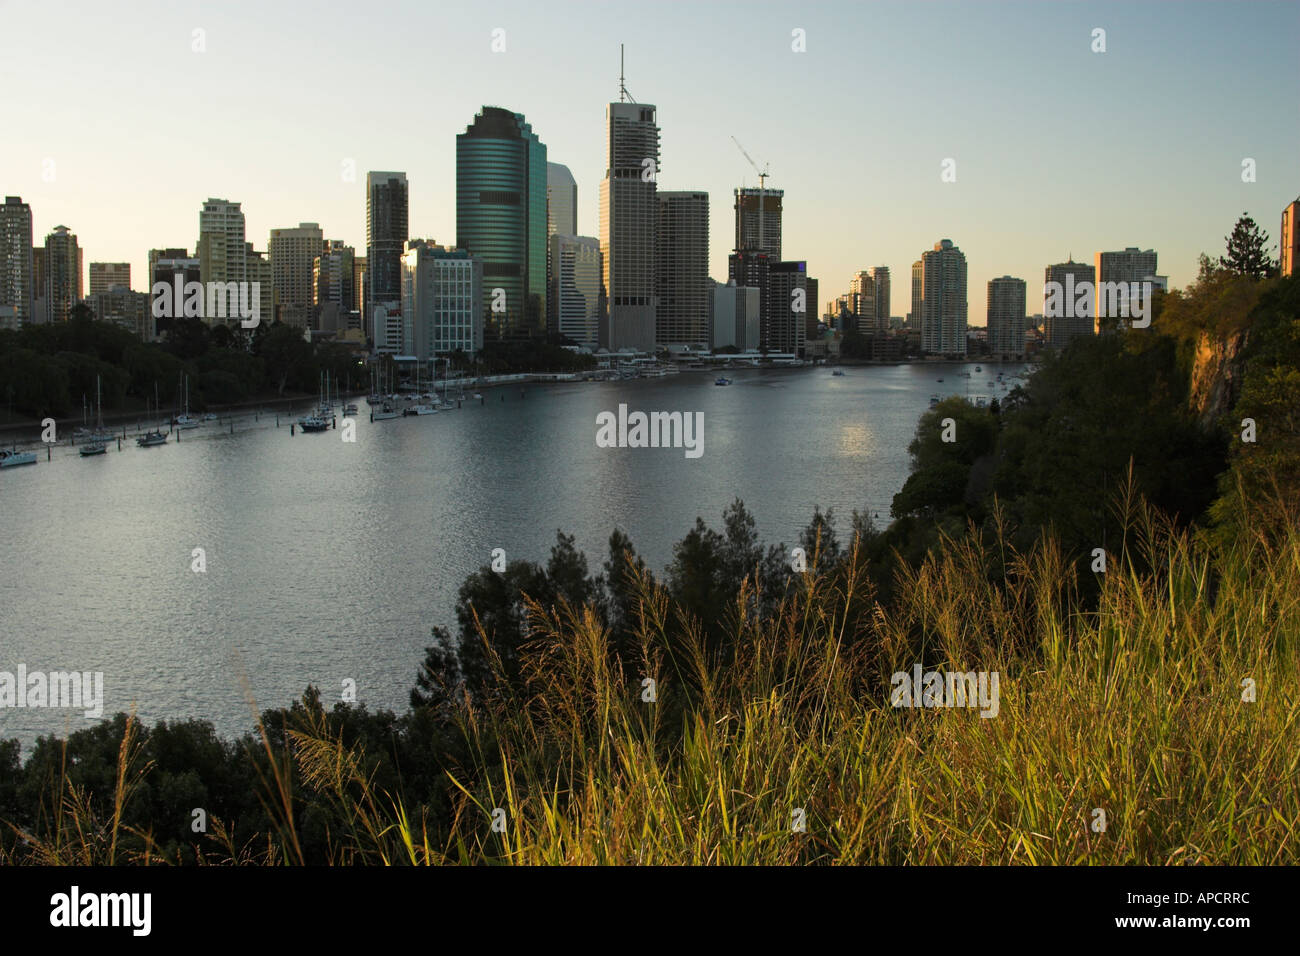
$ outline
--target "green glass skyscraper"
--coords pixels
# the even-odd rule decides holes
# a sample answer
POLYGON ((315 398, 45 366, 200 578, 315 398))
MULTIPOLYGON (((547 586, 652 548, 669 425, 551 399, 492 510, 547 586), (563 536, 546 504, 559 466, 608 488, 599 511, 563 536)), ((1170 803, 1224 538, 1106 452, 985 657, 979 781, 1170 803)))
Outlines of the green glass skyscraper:
POLYGON ((497 107, 484 107, 464 133, 457 136, 457 245, 483 261, 483 298, 485 338, 515 338, 540 337, 546 333, 547 150, 521 114, 497 107))

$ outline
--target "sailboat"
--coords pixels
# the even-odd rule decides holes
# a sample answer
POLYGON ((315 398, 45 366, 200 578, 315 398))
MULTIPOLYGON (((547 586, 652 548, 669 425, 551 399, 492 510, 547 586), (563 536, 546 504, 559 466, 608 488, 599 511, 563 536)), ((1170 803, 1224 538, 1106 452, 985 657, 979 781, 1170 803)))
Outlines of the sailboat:
MULTIPOLYGON (((438 408, 446 410, 455 409, 456 404, 447 398, 448 377, 444 377, 442 400, 438 404, 438 408)), ((449 376, 449 368, 450 360, 447 358, 447 371, 446 376, 449 376)), ((435 394, 436 392, 436 381, 435 383, 435 394)), ((435 367, 435 375, 436 373, 436 365, 435 367)))
MULTIPOLYGON (((154 428, 136 438, 138 447, 151 447, 166 444, 168 440, 168 436, 160 431, 158 428, 154 428)), ((156 413, 158 409, 157 392, 157 384, 155 381, 155 404, 154 408, 156 413)), ((147 404, 146 416, 148 417, 149 413, 147 404)))
POLYGON ((202 422, 192 417, 189 413, 189 402, 188 375, 183 376, 184 408, 183 413, 179 414, 173 419, 172 424, 181 429, 192 429, 200 426, 202 422))
MULTIPOLYGON (((332 409, 322 391, 321 401, 316 411, 298 419, 298 426, 305 432, 321 432, 326 430, 331 426, 332 409)), ((327 382, 328 372, 325 380, 327 382)))
POLYGON ((96 428, 94 433, 95 437, 80 446, 80 456, 87 457, 105 454, 107 449, 107 443, 99 437, 103 433, 102 410, 102 398, 100 378, 97 374, 96 391, 96 407, 97 413, 96 428))

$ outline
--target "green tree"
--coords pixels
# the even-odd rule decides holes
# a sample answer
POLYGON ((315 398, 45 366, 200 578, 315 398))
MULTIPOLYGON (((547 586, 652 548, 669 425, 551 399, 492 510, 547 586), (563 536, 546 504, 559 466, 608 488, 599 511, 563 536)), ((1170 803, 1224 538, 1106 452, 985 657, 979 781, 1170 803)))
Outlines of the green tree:
POLYGON ((1244 213, 1236 223, 1231 234, 1225 238, 1227 245, 1227 256, 1219 259, 1220 266, 1235 273, 1257 279, 1264 279, 1276 272, 1276 263, 1268 256, 1266 248, 1269 237, 1248 214, 1244 213))

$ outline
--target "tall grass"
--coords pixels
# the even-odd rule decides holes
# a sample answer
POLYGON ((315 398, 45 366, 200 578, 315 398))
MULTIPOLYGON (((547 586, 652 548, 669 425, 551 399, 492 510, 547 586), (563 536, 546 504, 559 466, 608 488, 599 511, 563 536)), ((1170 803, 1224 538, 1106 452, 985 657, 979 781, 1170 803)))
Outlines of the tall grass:
MULTIPOLYGON (((595 611, 583 607, 531 605, 520 685, 476 703, 463 699, 451 714, 472 758, 449 773, 462 798, 450 826, 432 828, 426 810, 374 789, 363 753, 344 744, 322 716, 286 733, 292 764, 265 745, 267 802, 279 807, 276 829, 239 849, 217 820, 204 862, 298 863, 294 801, 309 798, 331 821, 331 859, 342 864, 1283 864, 1300 859, 1300 695, 1300 523, 1282 535, 1244 535, 1220 550, 1171 525, 1131 496, 1118 502, 1122 544, 1108 558, 1095 607, 1079 596, 1093 559, 1062 555, 1049 533, 1027 553, 1015 550, 1000 522, 948 539, 918 567, 901 571, 890 606, 877 604, 858 541, 833 573, 803 574, 770 615, 750 581, 730 609, 727 649, 710 653, 699 623, 689 619, 647 575, 638 577, 637 658, 622 666, 595 611), (891 675, 917 664, 943 671, 998 671, 999 713, 984 719, 975 708, 896 709, 890 706, 891 675)), ((117 817, 138 773, 130 739, 123 741, 114 821, 96 821, 81 794, 60 783, 51 838, 27 840, 21 859, 42 862, 123 862, 116 849, 117 817)))

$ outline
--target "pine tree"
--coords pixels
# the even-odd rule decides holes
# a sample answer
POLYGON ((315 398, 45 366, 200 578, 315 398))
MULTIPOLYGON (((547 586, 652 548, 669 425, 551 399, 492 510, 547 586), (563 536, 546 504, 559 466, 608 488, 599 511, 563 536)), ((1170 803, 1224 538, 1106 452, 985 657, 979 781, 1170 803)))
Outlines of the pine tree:
POLYGON ((1228 256, 1220 258, 1219 263, 1221 267, 1238 274, 1258 279, 1266 278, 1276 272, 1276 263, 1267 255, 1266 248, 1268 237, 1248 214, 1243 213, 1235 225, 1231 235, 1226 237, 1228 256))

